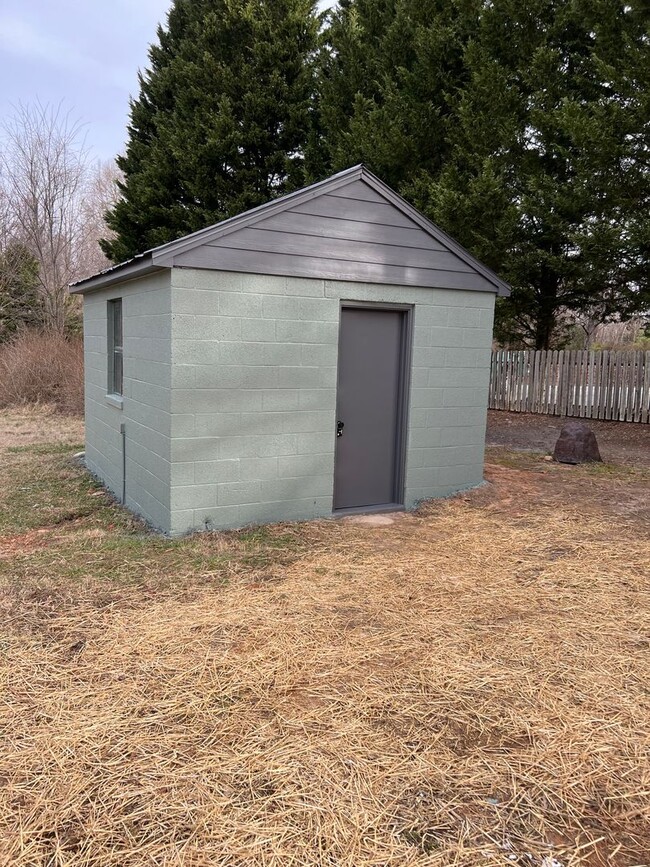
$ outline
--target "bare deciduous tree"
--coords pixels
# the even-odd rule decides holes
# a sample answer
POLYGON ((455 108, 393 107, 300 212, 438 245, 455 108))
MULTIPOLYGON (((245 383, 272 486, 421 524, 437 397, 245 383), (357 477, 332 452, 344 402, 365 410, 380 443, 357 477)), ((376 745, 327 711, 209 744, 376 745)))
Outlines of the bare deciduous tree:
POLYGON ((106 227, 105 214, 115 203, 119 195, 117 184, 120 174, 116 164, 113 160, 97 162, 89 168, 80 215, 83 227, 83 236, 77 252, 77 280, 89 276, 107 267, 111 264, 99 246, 99 239, 112 237, 113 233, 106 227))
POLYGON ((109 164, 91 165, 81 125, 59 107, 55 109, 37 104, 17 107, 13 117, 3 125, 3 147, 0 156, 1 184, 0 203, 0 243, 17 242, 23 244, 37 260, 39 268, 38 287, 42 300, 44 322, 48 328, 63 334, 73 302, 68 293, 68 283, 106 266, 106 260, 96 243, 106 231, 102 225, 103 214, 111 202, 114 186, 109 164))
POLYGON ((7 248, 13 241, 13 228, 12 224, 13 220, 8 196, 5 188, 3 167, 1 157, 0 159, 0 254, 3 254, 7 248))

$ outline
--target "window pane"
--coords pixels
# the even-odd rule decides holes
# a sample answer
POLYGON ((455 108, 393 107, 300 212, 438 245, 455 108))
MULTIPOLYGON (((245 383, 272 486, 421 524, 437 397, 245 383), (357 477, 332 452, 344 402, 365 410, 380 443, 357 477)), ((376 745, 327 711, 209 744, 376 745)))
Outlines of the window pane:
POLYGON ((109 393, 122 395, 123 389, 123 352, 122 303, 122 299, 114 299, 107 302, 108 344, 107 348, 108 354, 107 362, 108 370, 108 389, 109 393))
POLYGON ((122 348, 123 344, 122 329, 122 303, 121 299, 117 299, 111 303, 113 303, 113 313, 114 335, 114 348, 122 348))
POLYGON ((113 363, 113 393, 121 395, 123 386, 123 358, 121 349, 114 352, 113 363))

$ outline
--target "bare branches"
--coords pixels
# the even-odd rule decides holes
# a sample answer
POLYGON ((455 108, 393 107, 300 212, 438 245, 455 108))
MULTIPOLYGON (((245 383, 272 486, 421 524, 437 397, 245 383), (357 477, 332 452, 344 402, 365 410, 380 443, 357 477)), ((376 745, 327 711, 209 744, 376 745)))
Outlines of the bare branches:
POLYGON ((71 302, 67 285, 79 277, 104 266, 105 261, 96 242, 105 231, 101 223, 114 185, 110 180, 110 164, 92 166, 82 124, 59 106, 54 108, 37 103, 32 105, 18 105, 14 115, 3 126, 3 149, 0 155, 0 244, 4 247, 10 242, 24 244, 39 264, 38 287, 43 304, 44 319, 48 327, 60 333, 64 331, 71 302))
POLYGON ((98 161, 90 167, 85 180, 84 193, 79 215, 84 233, 78 245, 75 279, 80 279, 98 272, 110 264, 99 245, 100 238, 109 238, 114 235, 105 224, 105 214, 114 204, 119 194, 117 184, 120 174, 115 161, 98 161))

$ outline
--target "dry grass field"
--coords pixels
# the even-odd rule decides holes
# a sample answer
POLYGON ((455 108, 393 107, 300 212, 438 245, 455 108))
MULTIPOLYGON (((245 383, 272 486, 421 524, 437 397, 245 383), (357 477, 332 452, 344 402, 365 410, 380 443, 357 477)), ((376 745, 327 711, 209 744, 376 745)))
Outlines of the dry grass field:
POLYGON ((546 462, 541 454, 489 449, 486 486, 453 499, 430 503, 381 527, 341 520, 277 526, 169 541, 153 534, 116 507, 70 459, 78 426, 33 414, 30 421, 4 413, 0 465, 0 864, 16 867, 140 867, 146 865, 388 867, 394 865, 558 867, 629 867, 650 864, 650 472, 642 466, 563 467, 546 462))

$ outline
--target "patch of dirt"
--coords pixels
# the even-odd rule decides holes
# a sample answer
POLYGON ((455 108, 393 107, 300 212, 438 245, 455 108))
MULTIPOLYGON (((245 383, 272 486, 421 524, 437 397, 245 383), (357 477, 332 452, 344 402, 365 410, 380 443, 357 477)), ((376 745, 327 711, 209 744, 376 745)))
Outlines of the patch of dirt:
POLYGON ((27 445, 61 443, 77 443, 84 441, 84 423, 82 417, 60 415, 50 407, 5 408, 0 409, 0 449, 27 445))
MULTIPOLYGON (((486 441, 488 446, 499 445, 507 448, 545 452, 552 452, 563 425, 571 419, 538 414, 520 413, 493 410, 488 413, 488 421, 486 441)), ((608 463, 650 467, 650 425, 638 423, 581 419, 573 419, 587 424, 593 431, 597 438, 602 459, 608 463)))
POLYGON ((613 478, 595 478, 582 472, 577 467, 540 461, 538 469, 528 470, 507 467, 486 461, 484 475, 489 485, 463 495, 470 501, 483 504, 489 511, 496 511, 513 516, 529 512, 532 507, 542 510, 563 509, 574 509, 577 514, 608 515, 630 520, 641 524, 650 519, 650 499, 647 480, 643 479, 638 482, 613 478))
POLYGON ((11 536, 0 537, 0 560, 9 560, 15 557, 32 554, 54 545, 61 545, 76 538, 100 540, 107 536, 107 531, 100 528, 94 528, 88 529, 78 526, 79 520, 76 516, 69 521, 70 527, 70 532, 62 532, 62 524, 65 528, 68 521, 64 519, 51 525, 11 536))
POLYGON ((12 559, 14 557, 32 553, 46 548, 55 541, 52 535, 51 528, 41 528, 12 536, 0 538, 0 560, 12 559))

